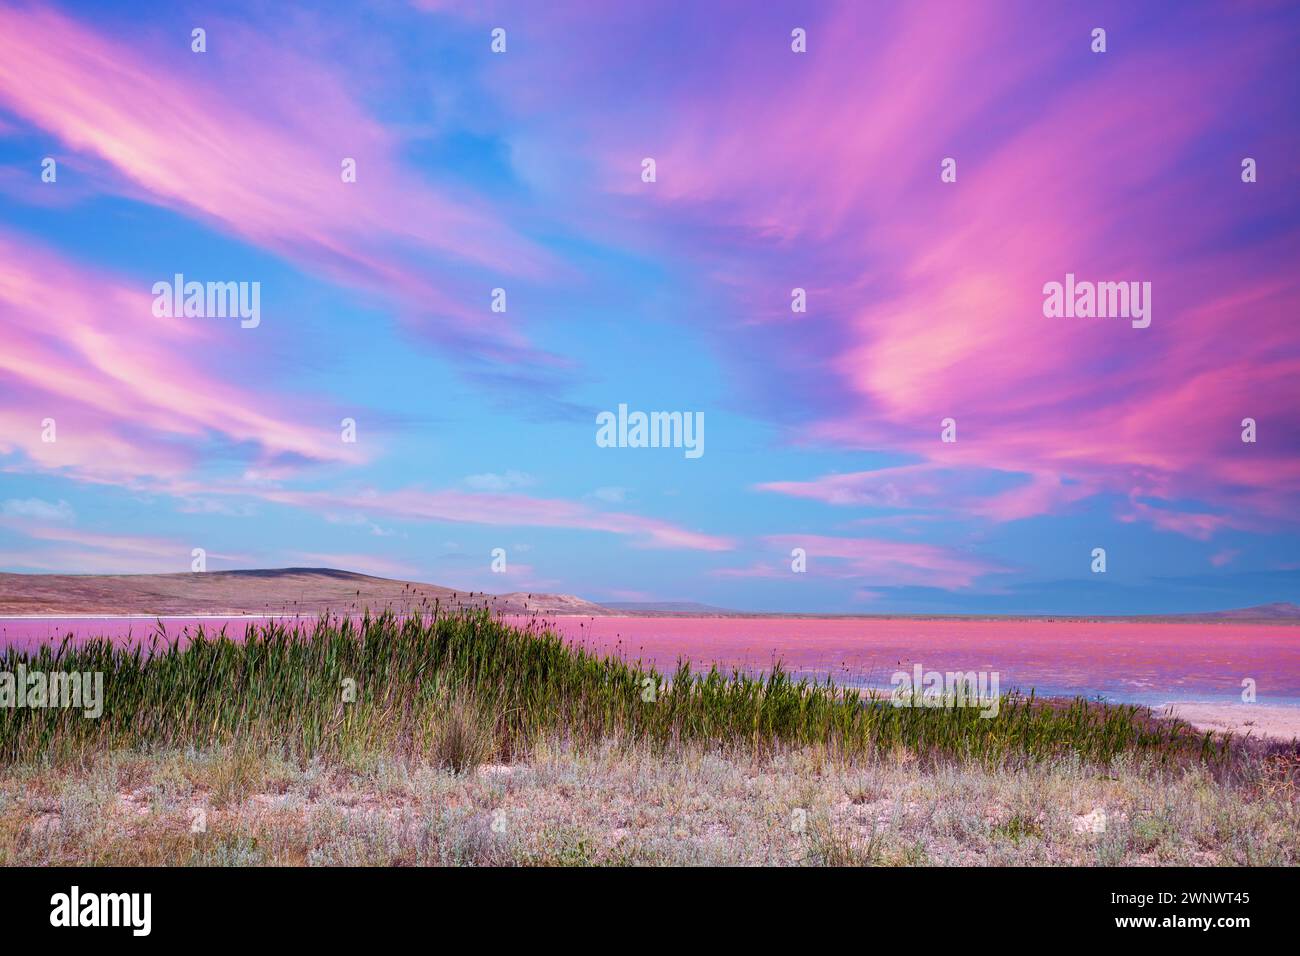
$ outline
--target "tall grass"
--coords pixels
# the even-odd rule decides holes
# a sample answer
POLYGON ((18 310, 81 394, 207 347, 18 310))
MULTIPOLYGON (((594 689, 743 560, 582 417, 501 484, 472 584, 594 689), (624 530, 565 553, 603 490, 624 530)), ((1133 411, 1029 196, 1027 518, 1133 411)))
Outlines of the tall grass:
POLYGON ((1185 724, 1154 720, 1145 708, 1100 705, 1080 699, 1065 704, 1007 695, 996 718, 980 718, 977 708, 907 708, 827 682, 796 681, 779 667, 762 676, 694 670, 682 662, 670 677, 647 667, 572 647, 541 625, 515 626, 483 611, 438 612, 387 613, 356 619, 323 617, 311 627, 273 623, 250 625, 241 641, 199 630, 191 640, 125 648, 103 639, 0 653, 0 670, 103 672, 103 716, 87 720, 79 710, 51 708, 0 709, 0 760, 57 762, 109 749, 233 745, 301 757, 382 751, 406 754, 463 768, 483 759, 513 760, 544 738, 582 746, 613 740, 660 748, 702 743, 742 747, 761 754, 785 746, 822 745, 835 754, 905 753, 923 759, 962 758, 997 764, 1032 762, 1071 754, 1103 765, 1125 753, 1160 763, 1222 763, 1232 757, 1229 744, 1191 732, 1185 724))

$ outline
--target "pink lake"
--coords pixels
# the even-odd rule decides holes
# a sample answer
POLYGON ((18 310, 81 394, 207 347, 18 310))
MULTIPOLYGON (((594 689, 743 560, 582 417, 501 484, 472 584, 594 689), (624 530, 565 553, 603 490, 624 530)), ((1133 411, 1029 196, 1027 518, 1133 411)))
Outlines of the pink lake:
POLYGON ((1003 692, 1015 687, 1053 696, 1099 696, 1118 701, 1156 703, 1179 700, 1240 702, 1243 678, 1254 679, 1259 702, 1300 705, 1300 626, 1268 625, 1002 620, 834 619, 570 618, 555 622, 565 636, 588 647, 654 663, 661 669, 673 667, 679 655, 703 665, 714 661, 748 670, 767 670, 778 657, 789 670, 809 676, 829 675, 844 685, 888 688, 893 672, 920 664, 928 671, 997 671, 1003 692))
MULTIPOLYGON (((548 623, 574 644, 671 670, 680 656, 706 668, 710 663, 752 671, 768 670, 777 658, 799 675, 825 677, 854 686, 888 688, 892 672, 919 664, 926 670, 997 671, 1001 689, 1035 690, 1041 695, 1103 697, 1109 700, 1154 704, 1172 701, 1240 701, 1243 678, 1254 679, 1259 702, 1300 706, 1300 627, 1282 625, 1008 620, 606 617, 548 619, 548 623)), ((73 634, 76 640, 102 635, 126 643, 149 639, 158 627, 155 618, 65 618, 57 619, 0 619, 0 646, 15 645, 28 648, 73 634)), ((182 637, 201 623, 210 631, 225 624, 230 635, 240 637, 250 618, 170 618, 163 621, 169 638, 182 637)))

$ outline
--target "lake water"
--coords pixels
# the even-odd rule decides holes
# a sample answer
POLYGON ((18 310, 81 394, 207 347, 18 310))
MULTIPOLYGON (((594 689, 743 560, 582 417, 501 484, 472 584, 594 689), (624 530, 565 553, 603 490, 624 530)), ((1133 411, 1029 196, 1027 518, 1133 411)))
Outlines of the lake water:
MULTIPOLYGON (((829 676, 846 685, 889 688, 892 673, 920 664, 924 670, 998 672, 1002 692, 1015 688, 1053 696, 1099 696, 1109 700, 1153 704, 1175 701, 1239 702, 1244 677, 1255 680, 1259 702, 1300 706, 1300 626, 1269 625, 999 620, 606 617, 549 619, 570 642, 601 652, 646 662, 671 672, 680 656, 704 667, 712 663, 753 671, 768 670, 778 657, 788 670, 807 676, 829 676)), ((0 619, 0 645, 32 646, 57 641, 71 633, 77 640, 103 635, 124 643, 147 641, 158 628, 157 618, 61 618, 57 619, 0 619)), ((241 636, 250 619, 246 618, 168 618, 163 621, 168 638, 183 637, 201 623, 210 632, 224 625, 231 636, 241 636)))

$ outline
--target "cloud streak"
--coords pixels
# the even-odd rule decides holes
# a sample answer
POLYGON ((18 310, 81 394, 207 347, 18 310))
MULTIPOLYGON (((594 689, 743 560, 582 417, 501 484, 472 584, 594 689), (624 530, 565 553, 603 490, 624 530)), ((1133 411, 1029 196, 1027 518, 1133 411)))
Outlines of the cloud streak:
MULTIPOLYGON (((919 585, 950 589, 969 588, 984 576, 1007 570, 1004 566, 942 546, 864 537, 847 538, 821 535, 787 535, 766 536, 764 544, 787 555, 796 547, 806 552, 807 575, 857 580, 881 587, 919 585)), ((716 576, 735 578, 793 578, 794 574, 787 558, 784 563, 761 562, 748 567, 720 569, 716 576)))
POLYGON ((0 386, 8 397, 0 411, 0 454, 22 453, 26 465, 86 480, 129 484, 139 476, 176 477, 189 473, 201 457, 196 449, 214 436, 245 447, 252 462, 357 463, 365 460, 357 445, 340 443, 337 432, 301 412, 292 416, 293 400, 267 392, 255 393, 207 365, 213 354, 232 354, 236 347, 206 319, 159 319, 152 315, 152 297, 144 290, 66 260, 0 229, 0 307, 5 315, 7 342, 0 354, 0 386), (42 423, 52 418, 53 432, 42 423))
MULTIPOLYGON (((486 322, 486 287, 463 280, 466 267, 483 273, 537 278, 556 263, 543 248, 522 237, 481 201, 477 206, 426 185, 399 161, 399 139, 357 105, 348 80, 272 36, 232 22, 210 25, 209 33, 223 52, 194 57, 186 44, 167 49, 146 38, 126 44, 47 8, 0 8, 0 105, 80 153, 94 157, 120 180, 119 191, 178 211, 297 262, 329 278, 397 304, 423 332, 484 361, 562 366, 562 360, 533 348, 512 324, 486 322), (343 158, 357 160, 357 182, 342 182, 343 158)), ((298 40, 313 27, 297 21, 298 40)))
MULTIPOLYGON (((1028 483, 970 510, 996 522, 1051 513, 1096 493, 1197 500, 1293 524, 1300 495, 1300 344, 1292 318, 1300 284, 1289 264, 1300 258, 1295 195, 1282 182, 1242 184, 1240 158, 1258 153, 1279 175, 1300 141, 1279 77, 1300 34, 1296 17, 1275 13, 1267 31, 1225 12, 1203 10, 1198 33, 1163 39, 1144 32, 1143 56, 1090 56, 1081 33, 1035 5, 1013 5, 1015 15, 990 18, 991 5, 920 3, 872 9, 836 4, 809 32, 816 50, 786 69, 748 64, 748 43, 731 43, 708 70, 726 79, 688 96, 665 97, 654 141, 661 181, 641 195, 658 206, 658 222, 732 285, 735 302, 766 317, 748 327, 749 386, 764 406, 791 402, 804 409, 792 434, 850 449, 894 452, 923 461, 905 473, 914 499, 939 469, 967 472, 969 484, 990 471, 1024 475, 1028 483), (1134 330, 1126 320, 1044 318, 1042 287, 1070 272, 1096 280, 1148 280, 1154 287, 1153 327, 1134 330), (778 368, 801 380, 804 368, 828 368, 831 378, 801 393, 778 368), (1268 422, 1270 437, 1250 446, 1239 439, 1243 417, 1268 422), (811 289, 809 315, 789 315, 789 288, 811 289), (940 159, 957 158, 958 182, 940 182, 940 159), (940 421, 958 421, 958 443, 940 443, 940 421), (864 65, 859 49, 869 36, 875 49, 864 65)), ((826 475, 813 483, 768 481, 763 489, 843 505, 888 506, 898 487, 861 475, 826 475)), ((634 139, 626 123, 605 135, 607 172, 621 193, 634 192, 617 139, 634 139)), ((1108 21, 1113 37, 1141 28, 1116 7, 1108 21)), ((1136 516, 1185 533, 1154 511, 1136 516)))

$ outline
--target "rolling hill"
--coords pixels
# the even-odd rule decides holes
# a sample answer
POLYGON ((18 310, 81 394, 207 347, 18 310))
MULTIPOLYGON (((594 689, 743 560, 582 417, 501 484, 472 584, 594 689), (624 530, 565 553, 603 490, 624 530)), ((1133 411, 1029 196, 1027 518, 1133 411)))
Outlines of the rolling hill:
POLYGON ((391 607, 398 611, 437 601, 444 607, 477 605, 512 614, 609 615, 610 610, 570 595, 511 593, 498 595, 460 591, 434 585, 381 578, 337 569, 287 568, 164 574, 86 575, 0 573, 0 615, 149 615, 308 614, 391 607))

